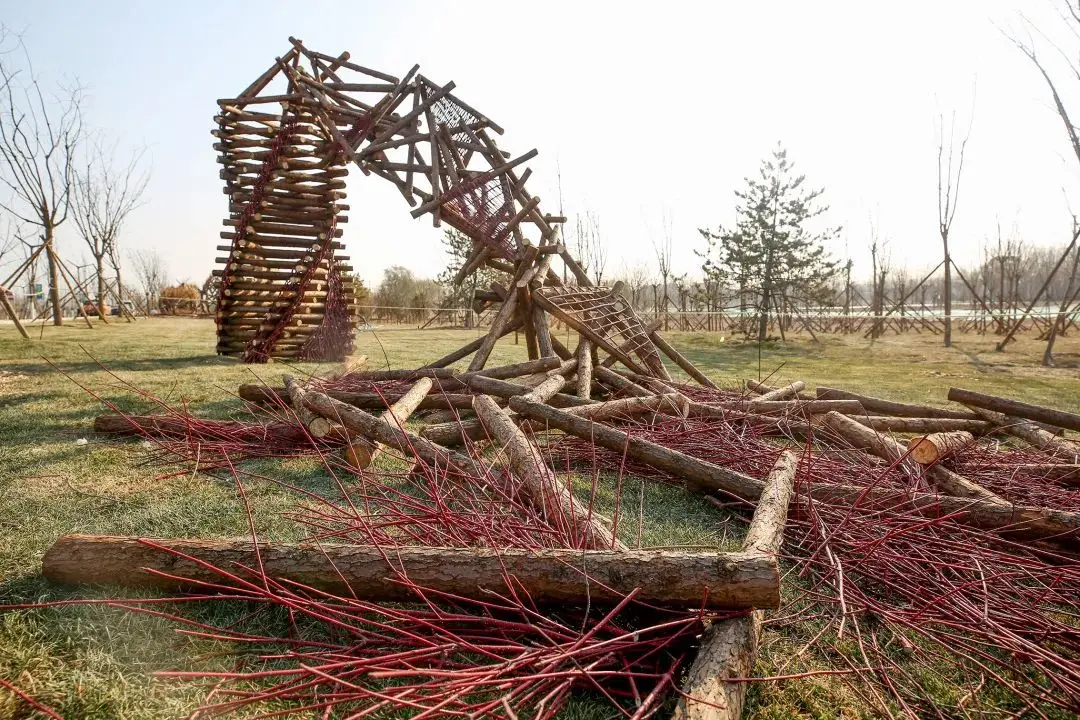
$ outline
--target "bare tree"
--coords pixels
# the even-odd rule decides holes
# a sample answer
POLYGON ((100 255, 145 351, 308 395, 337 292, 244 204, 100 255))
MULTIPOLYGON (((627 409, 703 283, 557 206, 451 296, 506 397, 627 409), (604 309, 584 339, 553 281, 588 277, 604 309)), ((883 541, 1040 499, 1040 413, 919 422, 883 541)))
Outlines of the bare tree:
MULTIPOLYGON (((1046 65, 1037 53, 1034 41, 1029 38, 1025 43, 1012 35, 1007 35, 1020 51, 1032 62, 1046 83, 1053 99, 1056 111, 1064 126, 1075 156, 1080 163, 1080 135, 1076 126, 1072 121, 1064 100, 1046 65)), ((1013 337, 1024 320, 1053 282, 1058 271, 1077 246, 1080 239, 1075 213, 1073 219, 1072 238, 1045 281, 1020 317, 1014 321, 1002 340, 997 344, 996 349, 1001 352, 1013 337)), ((1061 2, 1066 11, 1059 14, 1062 22, 1067 26, 1074 40, 1080 41, 1080 5, 1072 2, 1061 2)), ((1048 41, 1065 65, 1065 76, 1080 80, 1080 66, 1075 59, 1078 50, 1074 47, 1068 50, 1059 47, 1048 41)), ((1057 333, 1052 331, 1043 360, 1044 365, 1052 365, 1052 345, 1057 333)), ((1066 297, 1070 295, 1071 287, 1066 289, 1066 297)), ((1052 330, 1056 332, 1057 324, 1056 319, 1052 330)), ((1028 30, 1033 29, 1028 22, 1028 30)))
POLYGON ((949 246, 949 235, 956 212, 965 152, 971 129, 971 124, 960 142, 958 157, 956 157, 956 118, 954 110, 950 121, 948 138, 946 141, 943 115, 938 116, 938 201, 939 231, 942 241, 944 257, 944 284, 943 288, 944 324, 944 345, 949 348, 952 343, 952 263, 949 246))
POLYGON ((888 241, 881 241, 878 236, 876 228, 871 224, 871 243, 870 247, 872 266, 872 277, 871 310, 875 318, 871 330, 871 338, 875 339, 881 336, 884 330, 882 319, 884 305, 886 281, 891 268, 891 259, 887 249, 888 241))
POLYGON ((55 248, 55 230, 67 219, 74 180, 74 155, 82 134, 81 106, 82 90, 77 84, 70 87, 59 86, 57 94, 47 97, 33 71, 29 55, 24 46, 19 42, 27 70, 18 69, 9 62, 12 52, 0 55, 0 181, 13 195, 12 201, 0 202, 0 206, 26 224, 40 228, 41 238, 48 265, 50 301, 55 325, 62 325, 59 284, 61 279, 60 261, 55 248))
POLYGON ((132 253, 135 273, 145 297, 145 311, 148 315, 168 282, 167 278, 168 272, 164 260, 155 249, 139 250, 132 253))
POLYGON ((123 225, 130 213, 139 206, 149 178, 148 172, 142 169, 143 150, 135 151, 124 167, 114 164, 115 148, 107 152, 97 144, 87 155, 85 169, 78 174, 73 192, 74 220, 93 257, 96 271, 97 307, 104 320, 107 289, 105 274, 106 259, 110 261, 116 274, 118 287, 121 285, 118 240, 123 225))
POLYGON ((668 288, 669 280, 672 270, 672 255, 673 243, 672 220, 670 214, 667 209, 663 207, 661 215, 661 237, 658 244, 654 236, 650 238, 652 242, 662 285, 662 301, 659 292, 654 291, 654 309, 658 317, 663 317, 665 332, 668 328, 668 316, 669 302, 668 288))
POLYGON ((591 277, 596 285, 601 285, 607 262, 607 249, 602 237, 598 215, 590 210, 586 210, 584 214, 575 214, 574 239, 574 249, 577 260, 591 277))

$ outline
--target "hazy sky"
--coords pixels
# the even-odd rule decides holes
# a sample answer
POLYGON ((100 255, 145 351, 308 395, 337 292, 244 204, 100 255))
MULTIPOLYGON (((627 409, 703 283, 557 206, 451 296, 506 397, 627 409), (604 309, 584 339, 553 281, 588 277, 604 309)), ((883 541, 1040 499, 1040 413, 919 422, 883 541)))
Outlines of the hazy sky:
MULTIPOLYGON (((89 89, 87 120, 132 146, 146 144, 154 161, 147 203, 133 215, 121 241, 129 248, 156 247, 166 257, 173 278, 201 282, 212 267, 226 206, 210 134, 217 98, 235 95, 289 48, 289 34, 330 55, 349 50, 355 62, 400 76, 415 62, 435 82, 457 81, 456 94, 507 129, 499 144, 515 155, 534 147, 540 151, 529 186, 549 214, 559 212, 556 166, 561 167, 563 206, 568 215, 587 209, 597 214, 610 252, 608 272, 654 260, 650 236, 659 237, 664 209, 673 217, 675 272, 697 274, 698 227, 732 223, 733 192, 780 140, 812 185, 825 186, 831 223, 845 226, 834 252, 843 257, 846 241, 860 276, 868 272, 866 247, 871 217, 890 244, 894 263, 927 268, 938 262, 936 125, 938 114, 956 112, 962 131, 975 116, 953 236, 957 260, 974 263, 982 243, 996 236, 997 225, 1035 245, 1067 241, 1070 224, 1067 196, 1080 212, 1080 174, 1040 76, 1001 33, 1019 27, 1020 9, 1051 35, 1061 36, 1053 0, 943 0, 919 2, 560 2, 168 2, 0 2, 0 21, 23 34, 41 78, 50 81, 75 74, 89 89)), ((413 221, 402 198, 388 183, 356 173, 349 183, 351 211, 344 239, 359 273, 372 285, 392 263, 432 276, 445 264, 438 234, 427 217, 413 221)), ((71 224, 63 235, 70 257, 83 255, 71 224)))

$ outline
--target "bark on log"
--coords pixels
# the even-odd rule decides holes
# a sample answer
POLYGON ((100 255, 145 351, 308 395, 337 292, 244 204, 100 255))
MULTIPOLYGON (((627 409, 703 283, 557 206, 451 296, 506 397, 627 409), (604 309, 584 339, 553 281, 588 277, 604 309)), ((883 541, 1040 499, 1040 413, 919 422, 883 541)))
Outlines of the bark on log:
POLYGON ((1025 473, 1039 476, 1047 480, 1056 481, 1068 486, 1080 487, 1080 464, 1040 463, 1023 463, 1019 464, 1003 463, 991 463, 982 467, 1025 473))
POLYGON ((313 413, 303 406, 305 391, 291 375, 284 375, 283 380, 287 394, 289 398, 291 407, 302 426, 306 428, 310 435, 314 438, 324 438, 331 434, 333 425, 327 419, 313 413))
MULTIPOLYGON (((903 462, 908 453, 905 447, 890 437, 882 435, 839 413, 831 412, 825 416, 824 422, 831 429, 847 440, 853 447, 866 450, 890 463, 903 462)), ((1001 505, 1008 505, 1007 501, 978 484, 941 466, 926 468, 926 475, 941 491, 954 497, 975 499, 1001 505)), ((918 472, 910 464, 911 471, 918 472)))
POLYGON ((506 454, 511 472, 522 482, 522 486, 532 503, 542 511, 548 522, 563 529, 569 537, 578 538, 582 548, 628 550, 615 536, 614 532, 585 507, 575 501, 570 491, 547 465, 539 450, 517 426, 513 418, 497 406, 491 398, 481 395, 474 399, 474 409, 490 436, 506 454))
POLYGON ((260 561, 267 575, 347 597, 376 602, 419 600, 398 581, 400 569, 415 584, 437 591, 484 601, 491 600, 491 592, 506 593, 506 576, 513 576, 517 592, 523 590, 536 602, 546 604, 614 603, 638 587, 638 601, 676 607, 706 607, 719 609, 772 608, 779 606, 779 577, 775 558, 749 553, 694 553, 662 551, 505 550, 414 547, 386 548, 352 545, 293 545, 260 543, 258 561, 251 541, 172 539, 145 540, 133 537, 70 535, 62 537, 43 556, 42 569, 45 578, 67 584, 89 583, 175 590, 196 587, 199 582, 234 585, 225 577, 177 554, 181 553, 235 574, 238 564, 255 569, 260 561), (144 571, 148 568, 180 578, 171 580, 144 571))
MULTIPOLYGON (((405 392, 389 392, 385 393, 340 391, 328 390, 322 394, 357 408, 383 410, 402 398, 405 392)), ((283 403, 288 404, 288 396, 284 388, 277 389, 258 384, 244 384, 239 387, 239 396, 246 401, 276 404, 283 403)), ((417 409, 471 409, 472 394, 437 393, 430 394, 421 401, 417 409)))
MULTIPOLYGON (((673 715, 674 720, 738 720, 743 712, 748 684, 744 682, 727 682, 732 678, 746 678, 751 676, 757 657, 764 614, 756 609, 748 615, 715 623, 704 634, 700 648, 684 683, 685 696, 680 699, 673 715)), ((751 522, 743 548, 743 552, 757 552, 774 558, 781 545, 797 467, 797 458, 786 450, 777 461, 766 481, 766 487, 751 522)))
POLYGON ((1074 431, 1080 431, 1080 414, 1045 407, 959 388, 949 388, 948 399, 965 405, 1004 414, 1074 431))
MULTIPOLYGON (((535 388, 530 388, 524 385, 468 373, 462 376, 467 385, 477 392, 490 395, 506 398, 528 394, 535 391, 535 388)), ((591 404, 596 401, 588 400, 583 400, 574 396, 566 395, 561 395, 556 402, 554 394, 549 399, 555 404, 566 406, 575 406, 591 404)))
POLYGON ((482 376, 497 379, 510 379, 549 371, 560 367, 561 361, 555 357, 540 357, 542 358, 496 367, 486 368, 475 373, 482 376))
POLYGON ((595 366, 593 370, 597 380, 621 393, 631 396, 644 397, 651 396, 657 394, 628 379, 611 369, 601 366, 595 366))
POLYGON ((668 356, 678 366, 692 378, 701 384, 715 390, 720 389, 692 363, 669 343, 655 330, 649 331, 649 336, 658 349, 668 356))
POLYGON ((414 456, 429 466, 443 469, 450 466, 479 477, 486 477, 487 469, 469 457, 440 446, 415 434, 390 425, 378 418, 319 392, 309 391, 304 398, 305 406, 312 411, 342 425, 349 430, 359 434, 370 440, 395 448, 407 456, 414 456))
POLYGON ((864 410, 859 402, 851 400, 813 400, 809 401, 791 400, 763 400, 756 398, 749 398, 745 400, 726 401, 715 403, 690 403, 690 417, 729 417, 732 410, 763 415, 784 413, 811 414, 822 414, 832 411, 844 413, 861 414, 864 410))
MULTIPOLYGON (((566 413, 596 421, 648 413, 653 413, 681 417, 686 417, 689 402, 683 395, 677 394, 658 395, 645 398, 631 397, 562 409, 566 413)), ((452 446, 463 443, 466 438, 474 441, 486 439, 483 427, 479 422, 462 422, 453 421, 421 428, 420 433, 423 437, 445 446, 452 446)), ((517 419, 523 432, 533 432, 537 430, 536 426, 524 419, 517 419)), ((542 402, 547 398, 534 392, 524 397, 530 400, 542 402)))
POLYGON ((923 405, 900 403, 826 387, 817 387, 816 392, 818 399, 838 399, 855 400, 861 403, 866 412, 897 417, 964 419, 972 420, 980 418, 970 411, 952 410, 923 405))
MULTIPOLYGON (((768 385, 751 379, 746 379, 746 387, 750 390, 760 396, 781 389, 777 387, 768 385)), ((801 400, 810 400, 817 397, 812 394, 801 392, 805 388, 805 384, 799 391, 788 397, 793 398, 797 398, 801 400)))
POLYGON ((908 444, 908 452, 915 461, 922 465, 933 465, 954 453, 974 443, 974 436, 968 431, 957 431, 933 433, 912 438, 908 444))
POLYGON ((889 432, 923 434, 927 434, 943 432, 964 431, 981 435, 986 433, 993 429, 993 425, 987 421, 938 418, 900 418, 884 416, 855 416, 853 419, 874 430, 881 432, 889 432))
POLYGON ((973 408, 973 412, 994 425, 997 430, 1022 440, 1037 449, 1049 453, 1054 456, 1074 463, 1080 461, 1080 444, 1058 437, 1054 434, 1038 426, 1035 422, 1020 418, 1003 415, 999 413, 978 408, 973 408))
MULTIPOLYGON (((109 413, 96 416, 93 426, 94 431, 103 434, 148 436, 153 437, 186 437, 189 433, 187 422, 184 418, 173 415, 122 415, 109 413)), ((202 428, 212 428, 220 426, 223 433, 228 432, 235 425, 233 421, 192 418, 197 421, 202 428)), ((275 427, 283 429, 296 427, 290 423, 275 423, 267 426, 269 432, 275 427)))
POLYGON ((577 393, 578 397, 584 400, 590 400, 593 374, 592 369, 592 355, 591 351, 592 345, 586 338, 580 337, 576 351, 577 393))
POLYGON ((757 401, 772 400, 785 400, 794 398, 798 398, 799 393, 805 389, 805 382, 801 381, 796 381, 791 384, 762 392, 756 399, 757 401))
MULTIPOLYGON (((420 432, 421 436, 441 445, 449 447, 463 444, 469 441, 482 441, 488 437, 483 425, 477 418, 470 420, 454 420, 421 428, 420 432)), ((545 381, 534 388, 524 396, 534 401, 541 402, 546 402, 561 391, 566 383, 566 379, 560 375, 551 375, 545 381)))
MULTIPOLYGON (((433 385, 432 377, 422 377, 407 392, 380 416, 380 420, 390 426, 400 429, 426 396, 433 385)), ((343 450, 343 454, 346 460, 352 467, 362 470, 370 466, 383 450, 384 446, 380 443, 373 443, 366 439, 356 439, 347 445, 343 450)))
POLYGON ((629 433, 603 425, 521 397, 515 397, 510 399, 510 407, 516 412, 534 422, 534 426, 548 426, 556 428, 616 452, 624 452, 629 456, 681 479, 692 489, 705 489, 722 492, 746 500, 757 500, 763 488, 762 481, 633 436, 629 433))

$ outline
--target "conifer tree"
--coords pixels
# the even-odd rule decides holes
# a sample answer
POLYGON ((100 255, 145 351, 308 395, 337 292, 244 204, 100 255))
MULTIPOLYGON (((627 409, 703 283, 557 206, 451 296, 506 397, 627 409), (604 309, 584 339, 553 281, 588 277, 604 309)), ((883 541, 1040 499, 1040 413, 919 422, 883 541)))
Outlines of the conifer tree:
POLYGON ((757 178, 747 178, 745 188, 736 191, 736 224, 732 230, 701 231, 708 245, 706 252, 711 258, 702 266, 708 278, 719 282, 729 280, 739 287, 741 307, 745 308, 751 299, 754 304, 758 341, 765 341, 771 313, 793 300, 820 300, 839 264, 828 256, 825 244, 839 233, 840 228, 812 229, 813 221, 827 211, 828 207, 819 203, 824 190, 804 188, 805 176, 797 173, 784 148, 778 144, 771 156, 762 162, 757 178))

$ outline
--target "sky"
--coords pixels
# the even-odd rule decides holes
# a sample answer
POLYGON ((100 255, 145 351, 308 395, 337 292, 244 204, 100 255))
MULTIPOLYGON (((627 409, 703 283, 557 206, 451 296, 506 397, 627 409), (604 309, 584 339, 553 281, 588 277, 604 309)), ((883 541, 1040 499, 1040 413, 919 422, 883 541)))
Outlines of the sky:
MULTIPOLYGON (((217 98, 234 96, 288 49, 290 35, 329 55, 348 50, 356 63, 401 76, 416 62, 434 82, 456 81, 455 94, 507 129, 498 144, 514 156, 538 148, 529 187, 549 214, 595 213, 608 249, 608 276, 639 265, 653 267, 665 215, 671 219, 674 273, 700 275, 700 228, 733 224, 734 192, 781 141, 811 187, 824 187, 830 224, 844 227, 831 250, 837 258, 852 257, 856 277, 868 274, 871 227, 887 243, 894 267, 932 268, 940 258, 937 198, 937 123, 955 117, 959 135, 971 129, 951 243, 961 265, 973 265, 999 232, 1032 245, 1059 245, 1070 239, 1070 206, 1080 212, 1080 170, 1040 75, 1004 34, 1030 37, 1021 13, 1052 41, 1080 43, 1066 34, 1054 0, 942 0, 899 3, 843 1, 679 2, 333 2, 68 2, 0 0, 0 22, 22 35, 40 79, 47 84, 75 77, 87 88, 86 121, 127 150, 145 146, 153 166, 145 201, 125 226, 121 241, 129 250, 155 248, 165 258, 171 279, 201 282, 212 268, 227 206, 210 137, 217 98)), ((373 287, 389 265, 402 264, 422 276, 434 276, 445 264, 439 233, 427 216, 414 221, 396 188, 356 171, 348 181, 350 216, 343 239, 356 271, 373 287)), ((71 222, 60 232, 62 251, 73 260, 88 257, 71 222)))

